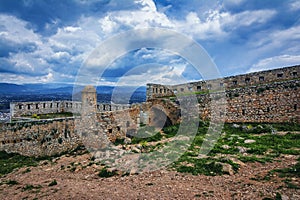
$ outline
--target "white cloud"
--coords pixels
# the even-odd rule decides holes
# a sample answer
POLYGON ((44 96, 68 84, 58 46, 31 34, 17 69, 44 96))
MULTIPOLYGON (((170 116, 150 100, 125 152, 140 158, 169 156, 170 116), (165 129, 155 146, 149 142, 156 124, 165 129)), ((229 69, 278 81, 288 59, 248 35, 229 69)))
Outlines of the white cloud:
POLYGON ((298 0, 294 0, 296 1, 292 1, 289 5, 289 9, 292 11, 296 11, 300 10, 300 1, 298 0))
POLYGON ((53 73, 51 72, 50 71, 47 75, 40 77, 40 81, 44 83, 50 82, 53 81, 54 77, 53 78, 53 73))
POLYGON ((99 20, 103 33, 106 36, 120 31, 120 29, 133 29, 149 27, 154 27, 169 28, 188 35, 195 39, 205 40, 209 39, 220 40, 229 35, 232 30, 235 30, 243 26, 251 26, 265 23, 277 14, 275 10, 259 10, 247 11, 235 14, 232 14, 223 10, 220 6, 215 9, 208 10, 207 12, 203 13, 199 17, 199 13, 193 12, 189 12, 182 20, 177 20, 168 16, 162 11, 158 11, 155 4, 152 0, 138 0, 134 2, 142 6, 141 10, 114 11, 110 12, 104 17, 99 20))
POLYGON ((18 74, 4 73, 0 73, 0 79, 2 82, 11 83, 15 83, 19 84, 26 83, 45 83, 49 82, 54 81, 54 77, 52 73, 50 71, 48 74, 40 76, 34 76, 23 74, 18 74))
POLYGON ((40 37, 40 35, 36 34, 32 29, 28 29, 27 26, 29 25, 28 23, 13 16, 2 14, 0 14, 0 21, 1 27, 0 25, 1 36, 2 40, 6 40, 8 43, 19 44, 25 44, 32 43, 37 45, 41 45, 42 43, 40 37))
POLYGON ((267 58, 261 60, 257 63, 252 66, 248 71, 249 72, 253 72, 267 70, 272 69, 289 66, 298 65, 299 65, 300 61, 300 55, 278 55, 280 56, 276 56, 267 58))
POLYGON ((71 52, 83 52, 90 51, 101 41, 99 37, 93 30, 89 30, 84 27, 73 29, 75 28, 66 27, 62 27, 64 28, 59 28, 56 34, 52 36, 48 39, 50 45, 54 48, 71 52), (72 31, 69 30, 74 30, 72 31))
MULTIPOLYGON (((101 40, 100 36, 96 33, 100 28, 99 22, 91 22, 91 18, 80 18, 78 26, 67 26, 59 28, 56 34, 48 37, 43 36, 36 33, 31 29, 29 23, 13 16, 0 14, 0 23, 1 25, 0 30, 1 40, 5 42, 4 44, 12 44, 12 47, 16 48, 11 52, 9 52, 8 57, 2 59, 11 64, 11 69, 7 70, 18 74, 20 81, 27 80, 30 82, 39 80, 39 81, 44 82, 51 81, 59 77, 54 75, 55 68, 58 73, 73 73, 74 70, 70 69, 74 65, 78 67, 94 48, 99 44, 101 40), (33 45, 35 46, 29 51, 20 51, 18 48, 27 48, 33 45), (90 30, 90 24, 93 23, 95 29, 90 30), (69 67, 60 67, 58 63, 69 67), (48 70, 52 70, 51 74, 48 70), (34 80, 30 77, 36 78, 34 80)), ((10 77, 14 80, 14 75, 10 77)))
POLYGON ((298 54, 300 50, 298 43, 300 39, 300 27, 299 25, 287 29, 270 31, 271 32, 267 34, 265 33, 260 33, 253 37, 249 43, 249 47, 252 48, 256 55, 262 55, 266 53, 267 52, 271 52, 275 50, 280 51, 285 51, 280 53, 283 54, 298 54))
MULTIPOLYGON (((33 81, 32 77, 39 81, 52 80, 50 76, 39 79, 39 76, 43 76, 47 75, 49 70, 51 66, 48 62, 49 57, 55 56, 52 50, 42 36, 36 33, 30 28, 30 24, 13 16, 4 15, 0 15, 1 33, 1 39, 5 41, 5 43, 11 44, 15 49, 4 59, 11 64, 9 71, 13 71, 15 74, 21 74, 16 76, 20 79, 20 81, 27 79, 29 81, 33 81), (21 51, 16 48, 28 48, 32 43, 35 47, 27 51, 21 51)), ((15 76, 12 76, 12 80, 15 77, 15 76)))
POLYGON ((141 58, 147 60, 154 60, 157 62, 169 62, 173 61, 173 60, 175 56, 177 57, 177 55, 174 55, 175 54, 171 52, 166 49, 154 49, 140 48, 134 55, 134 59, 138 59, 141 58))
POLYGON ((63 30, 66 32, 75 32, 81 30, 81 28, 79 27, 66 26, 68 27, 64 27, 63 30))
MULTIPOLYGON (((172 11, 177 10, 169 6, 159 10, 153 0, 136 0, 130 2, 135 5, 124 10, 120 9, 112 9, 102 17, 84 15, 76 22, 71 25, 58 28, 56 33, 50 36, 43 36, 36 33, 31 27, 30 23, 13 16, 0 14, 0 37, 8 44, 30 46, 35 46, 28 52, 21 52, 11 51, 8 57, 6 58, 9 63, 14 63, 13 67, 16 73, 24 73, 23 78, 33 81, 27 74, 33 73, 38 77, 40 81, 50 81, 59 78, 70 78, 74 77, 74 72, 98 45, 115 34, 128 30, 149 27, 158 27, 170 29, 189 36, 195 40, 202 42, 211 42, 210 45, 218 45, 218 41, 224 41, 228 39, 233 35, 239 33, 240 28, 249 29, 248 39, 245 43, 245 50, 249 60, 257 60, 258 55, 283 55, 275 57, 263 59, 255 64, 251 69, 260 68, 273 62, 272 59, 278 61, 286 59, 287 55, 297 55, 300 50, 298 43, 300 39, 300 26, 295 26, 291 28, 280 30, 275 28, 271 30, 265 29, 256 33, 251 32, 252 28, 257 28, 269 22, 277 14, 276 10, 248 10, 234 14, 226 10, 221 6, 225 4, 235 7, 242 4, 245 0, 224 0, 224 4, 218 3, 213 5, 217 7, 206 12, 200 12, 201 9, 196 8, 185 10, 191 12, 180 12, 177 17, 168 15, 172 12, 167 12, 167 8, 172 8, 172 11), (278 53, 274 54, 275 48, 278 53)), ((157 59, 157 63, 161 61, 165 62, 169 60, 169 64, 183 66, 182 59, 177 62, 170 52, 154 51, 150 51, 141 53, 142 59, 157 59)), ((153 78, 158 77, 160 81, 168 82, 164 78, 171 77, 177 73, 183 73, 176 66, 173 70, 164 72, 164 76, 157 75, 148 77, 153 78)), ((118 52, 111 53, 107 48, 107 55, 101 55, 102 62, 109 61, 116 56, 118 52)), ((300 6, 299 1, 294 1, 288 5, 292 11, 299 10, 300 6)), ((55 17, 52 23, 44 25, 50 29, 57 26, 52 24, 64 24, 55 17)), ((172 44, 167 44, 168 40, 164 40, 162 36, 157 43, 162 43, 161 47, 167 47, 172 44)), ((117 48, 122 45, 122 41, 118 41, 119 43, 112 44, 117 51, 122 52, 127 50, 117 48)), ((99 62, 98 58, 89 60, 91 64, 97 65, 99 62)), ((94 2, 83 0, 78 0, 83 4, 88 4, 92 5, 94 2)), ((171 41, 174 49, 176 45, 181 44, 181 41, 171 41)), ((119 1, 110 1, 108 8, 114 4, 119 4, 119 1)), ((129 75, 133 78, 146 78, 147 76, 143 76, 129 75)), ((155 34, 148 37, 156 38, 155 34)), ((294 58, 298 56, 290 56, 289 59, 294 58)), ((199 56, 196 52, 194 57, 199 56)))
POLYGON ((223 26, 228 26, 232 29, 236 29, 242 26, 249 26, 254 25, 263 24, 270 20, 271 18, 275 16, 277 12, 274 10, 255 10, 253 11, 246 11, 232 15, 228 15, 227 13, 223 19, 223 23, 222 21, 223 26))
POLYGON ((65 60, 70 58, 71 56, 68 52, 62 51, 57 51, 59 52, 55 52, 52 57, 53 59, 58 60, 65 60))
POLYGON ((150 11, 155 12, 157 11, 155 3, 151 0, 136 0, 135 3, 141 4, 143 6, 142 10, 145 11, 150 11))
POLYGON ((177 30, 191 36, 192 38, 197 39, 205 40, 206 39, 218 39, 223 37, 227 34, 222 30, 221 23, 221 19, 227 15, 229 14, 227 13, 221 13, 218 11, 211 11, 208 15, 208 17, 203 21, 199 18, 198 14, 194 12, 189 12, 185 19, 185 20, 175 22, 175 26, 177 30))
MULTIPOLYGON (((130 70, 123 76, 121 77, 117 83, 118 86, 122 86, 126 85, 133 86, 140 86, 145 85, 150 82, 153 83, 157 83, 169 85, 183 83, 187 81, 183 78, 182 73, 184 72, 186 65, 182 64, 174 65, 171 66, 167 65, 162 65, 157 63, 153 64, 145 64, 137 66, 130 70), (144 71, 141 74, 140 71, 144 71)), ((101 85, 104 82, 100 82, 101 85)))
POLYGON ((118 24, 112 20, 111 21, 111 16, 110 14, 106 16, 100 20, 99 21, 101 27, 103 31, 103 32, 108 34, 113 32, 114 31, 118 28, 119 28, 118 24))

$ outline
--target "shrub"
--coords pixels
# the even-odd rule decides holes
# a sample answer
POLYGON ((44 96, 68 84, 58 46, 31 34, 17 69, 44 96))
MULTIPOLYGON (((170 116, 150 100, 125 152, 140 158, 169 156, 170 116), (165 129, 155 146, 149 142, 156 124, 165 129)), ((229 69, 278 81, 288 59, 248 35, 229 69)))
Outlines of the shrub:
POLYGON ((115 176, 117 174, 116 171, 107 171, 109 170, 105 167, 102 169, 101 170, 98 175, 100 177, 108 178, 109 177, 115 176))
POLYGON ((57 181, 54 179, 53 181, 48 184, 48 186, 52 186, 57 185, 57 181))

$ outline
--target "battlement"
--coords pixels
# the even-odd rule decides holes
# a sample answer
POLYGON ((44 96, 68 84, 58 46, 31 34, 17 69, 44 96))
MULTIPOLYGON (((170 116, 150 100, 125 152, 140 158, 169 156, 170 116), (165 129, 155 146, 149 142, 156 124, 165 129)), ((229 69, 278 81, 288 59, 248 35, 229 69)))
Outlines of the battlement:
POLYGON ((0 150, 36 156, 56 154, 67 150, 71 150, 84 143, 96 148, 105 142, 104 137, 114 142, 116 139, 134 136, 141 123, 160 128, 173 124, 180 123, 183 112, 188 115, 190 110, 198 109, 200 119, 209 121, 213 115, 227 122, 293 122, 300 123, 299 101, 300 97, 300 65, 297 66, 227 77, 223 79, 216 79, 169 86, 158 84, 147 84, 147 102, 133 105, 103 104, 97 103, 96 90, 91 86, 87 86, 82 92, 82 102, 67 101, 23 102, 17 102, 11 103, 11 113, 12 117, 65 112, 80 113, 80 116, 76 117, 45 120, 35 120, 24 122, 4 123, 0 124, 0 150), (211 100, 219 96, 224 96, 221 102, 226 107, 226 111, 220 110, 211 100), (179 99, 189 102, 192 95, 198 102, 190 104, 185 107, 181 107, 179 99))
POLYGON ((174 85, 147 84, 147 99, 157 98, 164 97, 173 96, 179 93, 198 93, 210 91, 215 91, 227 89, 231 89, 243 87, 249 87, 259 85, 264 85, 275 82, 280 82, 290 80, 296 80, 300 78, 300 65, 288 67, 271 70, 264 71, 232 76, 227 77, 218 79, 203 81, 192 82, 184 84, 174 85))
MULTIPOLYGON (((10 109, 11 117, 32 116, 30 115, 36 114, 40 114, 61 113, 65 112, 76 113, 81 113, 82 107, 82 102, 68 101, 41 101, 37 102, 14 102, 10 103, 10 109)), ((107 103, 105 104, 101 103, 97 103, 96 106, 97 112, 101 112, 112 111, 121 110, 125 109, 130 108, 130 105, 122 104, 111 104, 107 103)))

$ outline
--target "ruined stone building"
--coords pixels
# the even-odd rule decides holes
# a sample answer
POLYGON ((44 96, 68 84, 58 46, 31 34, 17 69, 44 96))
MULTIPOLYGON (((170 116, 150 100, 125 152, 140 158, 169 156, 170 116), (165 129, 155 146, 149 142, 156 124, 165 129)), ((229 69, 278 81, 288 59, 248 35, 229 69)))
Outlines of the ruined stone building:
POLYGON ((23 154, 36 156, 45 155, 52 155, 71 150, 85 142, 92 148, 97 148, 102 145, 98 140, 114 141, 118 138, 130 137, 134 135, 142 123, 160 128, 180 122, 184 114, 196 109, 200 119, 205 120, 210 120, 215 117, 222 119, 226 122, 285 122, 300 123, 299 99, 300 95, 300 66, 293 66, 284 68, 252 73, 212 80, 194 82, 171 86, 156 84, 147 84, 147 102, 131 105, 101 104, 97 103, 96 89, 92 86, 88 86, 83 89, 81 102, 69 101, 23 102, 11 102, 11 116, 14 118, 36 114, 70 112, 76 114, 72 117, 42 120, 34 119, 30 121, 19 121, 0 124, 0 150, 5 150, 9 152, 18 152, 23 154), (217 104, 213 104, 215 99, 218 104, 223 104, 224 109, 219 109, 217 104), (183 102, 193 102, 188 105, 184 107, 183 102))
POLYGON ((222 79, 218 79, 205 81, 192 82, 190 83, 170 86, 155 84, 147 84, 147 100, 158 98, 162 99, 185 94, 185 95, 194 94, 197 96, 199 109, 199 113, 202 119, 209 119, 209 113, 212 108, 210 105, 210 99, 212 95, 224 94, 226 98, 226 108, 225 113, 218 113, 224 116, 226 122, 296 122, 300 123, 300 112, 299 108, 300 90, 300 84, 299 80, 300 74, 300 66, 295 66, 283 68, 228 77, 222 79))

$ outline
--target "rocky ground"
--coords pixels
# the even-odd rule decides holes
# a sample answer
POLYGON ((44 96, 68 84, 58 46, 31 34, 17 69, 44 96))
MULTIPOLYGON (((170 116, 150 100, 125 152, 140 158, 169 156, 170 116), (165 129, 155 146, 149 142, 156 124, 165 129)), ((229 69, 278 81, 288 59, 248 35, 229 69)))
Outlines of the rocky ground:
POLYGON ((92 163, 90 154, 86 153, 82 155, 64 155, 55 159, 41 161, 37 167, 27 167, 19 169, 2 177, 0 187, 0 199, 91 199, 285 199, 300 199, 300 181, 299 176, 290 178, 280 177, 278 173, 270 173, 270 170, 291 167, 297 162, 297 156, 289 155, 282 155, 272 162, 268 162, 264 164, 256 162, 250 163, 241 163, 238 172, 232 175, 211 176, 199 175, 193 175, 185 173, 180 173, 166 169, 162 169, 157 171, 138 174, 124 175, 117 175, 106 178, 99 177, 99 171, 103 166, 92 163))

